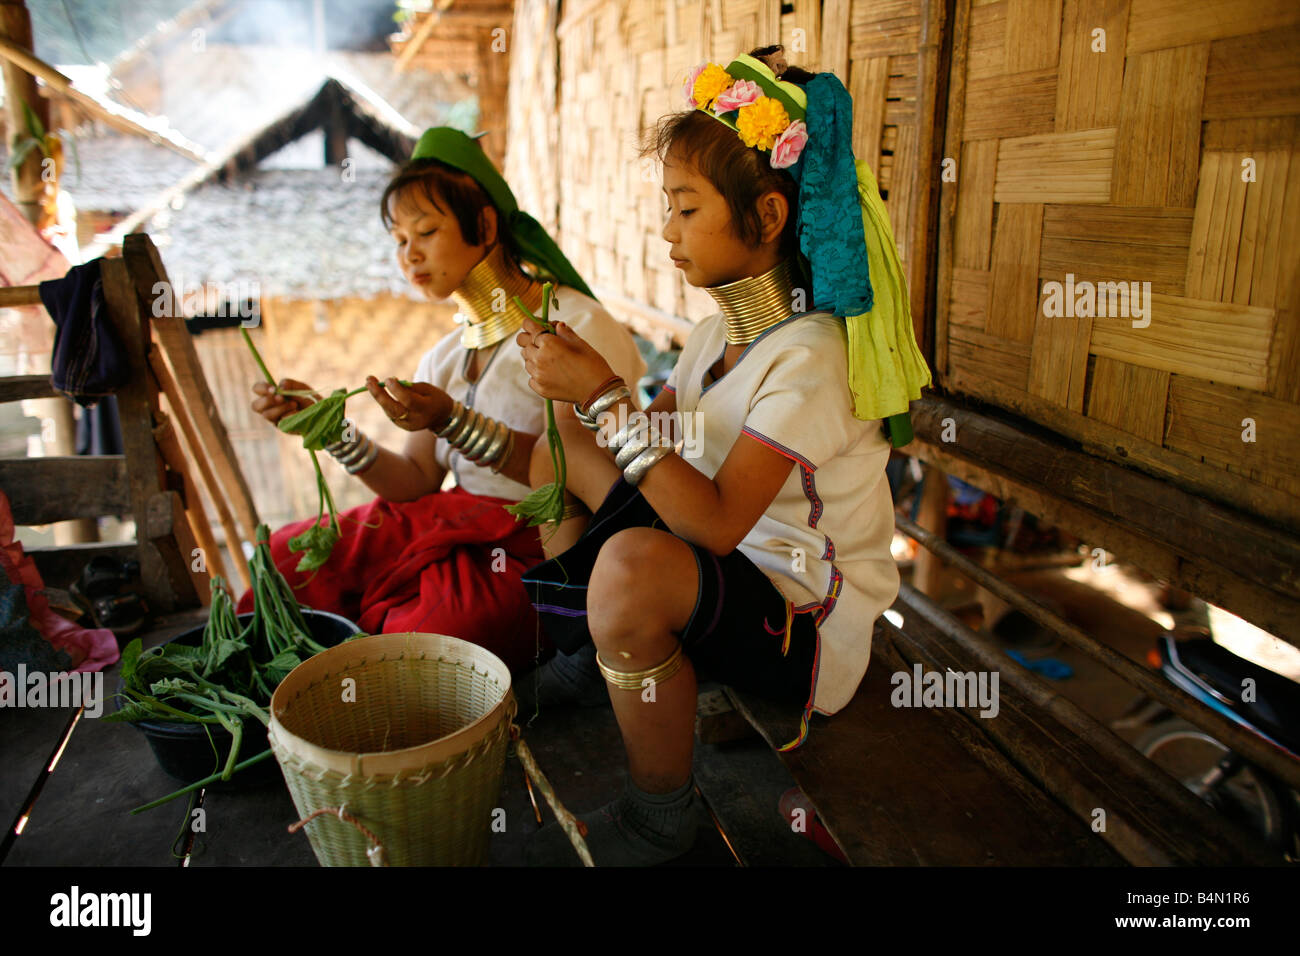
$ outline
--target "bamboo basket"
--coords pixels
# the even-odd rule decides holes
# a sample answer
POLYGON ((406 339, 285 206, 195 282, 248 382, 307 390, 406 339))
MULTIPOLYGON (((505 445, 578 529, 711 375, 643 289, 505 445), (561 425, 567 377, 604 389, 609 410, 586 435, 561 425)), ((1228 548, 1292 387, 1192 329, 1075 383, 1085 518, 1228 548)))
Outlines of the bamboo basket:
POLYGON ((480 865, 484 860, 492 812, 499 794, 515 705, 508 669, 500 659, 481 647, 444 635, 409 633, 372 636, 349 642, 316 655, 289 673, 272 696, 269 738, 319 863, 325 866, 376 865, 480 865))

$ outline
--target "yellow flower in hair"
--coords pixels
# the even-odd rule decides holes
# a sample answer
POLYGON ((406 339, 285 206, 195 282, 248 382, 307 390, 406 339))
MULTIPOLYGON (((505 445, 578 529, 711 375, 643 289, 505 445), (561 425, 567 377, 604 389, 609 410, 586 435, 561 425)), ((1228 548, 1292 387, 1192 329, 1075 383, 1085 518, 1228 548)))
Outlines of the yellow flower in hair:
POLYGON ((692 90, 692 95, 695 105, 700 108, 707 108, 715 98, 733 83, 733 79, 722 67, 715 63, 709 63, 699 74, 695 79, 692 90))
POLYGON ((736 123, 737 129, 746 146, 770 150, 778 137, 790 124, 790 119, 782 104, 774 98, 764 96, 752 104, 740 109, 736 123))

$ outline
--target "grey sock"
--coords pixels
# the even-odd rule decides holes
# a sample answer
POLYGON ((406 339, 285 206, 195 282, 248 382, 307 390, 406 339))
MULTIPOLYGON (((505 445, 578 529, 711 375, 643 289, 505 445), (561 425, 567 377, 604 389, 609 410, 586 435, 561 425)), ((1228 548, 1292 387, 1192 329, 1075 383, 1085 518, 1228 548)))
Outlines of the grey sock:
MULTIPOLYGON (((629 781, 622 796, 599 810, 579 817, 587 826, 586 843, 596 866, 650 866, 669 861, 689 851, 694 844, 699 820, 699 801, 695 798, 693 777, 686 784, 669 794, 652 794, 642 791, 629 781)), ((527 855, 531 865, 576 865, 578 859, 562 829, 555 823, 540 830, 530 841, 527 855)))

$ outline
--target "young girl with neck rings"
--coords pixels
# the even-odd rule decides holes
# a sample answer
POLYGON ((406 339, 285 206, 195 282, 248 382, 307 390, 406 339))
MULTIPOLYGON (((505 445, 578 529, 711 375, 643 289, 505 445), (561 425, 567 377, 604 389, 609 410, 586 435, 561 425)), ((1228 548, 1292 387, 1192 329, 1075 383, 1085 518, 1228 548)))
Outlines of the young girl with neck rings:
MULTIPOLYGON (((664 390, 645 411, 671 414, 671 434, 638 423, 620 386, 602 387, 611 371, 599 352, 561 324, 553 336, 525 330, 517 337, 536 391, 578 405, 562 426, 568 458, 568 490, 595 513, 564 522, 547 546, 553 558, 523 574, 545 632, 562 651, 576 653, 592 641, 628 752, 629 780, 623 796, 584 821, 596 863, 649 864, 671 859, 691 846, 697 821, 691 769, 697 674, 798 707, 802 729, 789 748, 803 743, 811 713, 832 714, 850 701, 867 667, 874 620, 896 597, 899 577, 891 555, 892 504, 884 471, 890 447, 881 419, 897 426, 930 377, 914 341, 896 250, 870 170, 852 160, 850 100, 836 77, 786 68, 776 49, 696 68, 686 82, 690 111, 661 119, 647 148, 662 160, 668 254, 690 284, 706 289, 721 309, 695 327, 664 390)), ((562 836, 545 830, 535 838, 534 860, 547 860, 562 836)), ((534 485, 550 480, 548 457, 534 450, 534 485)))
MULTIPOLYGON (((278 530, 271 539, 272 556, 304 605, 343 614, 371 633, 413 631, 451 634, 490 649, 519 674, 535 660, 538 651, 536 619, 518 575, 543 557, 537 532, 504 510, 528 494, 530 451, 545 426, 544 401, 532 391, 513 337, 527 321, 514 296, 536 312, 541 306, 543 277, 557 282, 559 306, 551 312, 576 326, 608 353, 619 374, 637 378, 645 368, 632 336, 605 311, 544 229, 518 208, 514 194, 474 138, 454 129, 436 126, 422 134, 409 161, 392 178, 378 203, 405 278, 429 300, 455 299, 461 328, 441 339, 419 359, 409 389, 394 378, 367 377, 369 394, 407 435, 404 449, 384 449, 362 433, 329 449, 342 466, 379 497, 340 516, 341 536, 327 562, 314 572, 298 572, 289 541, 316 523, 308 519, 278 530)), ((307 403, 279 391, 309 389, 303 383, 284 379, 277 389, 258 382, 253 408, 273 423, 307 403)), ((252 610, 251 591, 241 600, 240 611, 252 610)), ((410 321, 426 321, 416 306, 410 321)))

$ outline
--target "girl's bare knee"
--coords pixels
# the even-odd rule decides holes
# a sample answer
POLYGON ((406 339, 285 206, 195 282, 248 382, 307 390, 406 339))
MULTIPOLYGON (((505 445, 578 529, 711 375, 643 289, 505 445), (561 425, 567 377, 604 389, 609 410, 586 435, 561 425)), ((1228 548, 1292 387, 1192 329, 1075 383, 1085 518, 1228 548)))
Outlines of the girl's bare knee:
POLYGON ((673 536, 662 530, 637 527, 617 532, 601 547, 591 573, 588 592, 588 625, 599 652, 617 669, 635 669, 652 666, 671 652, 675 639, 663 612, 664 604, 656 595, 665 584, 656 571, 670 555, 673 536))

